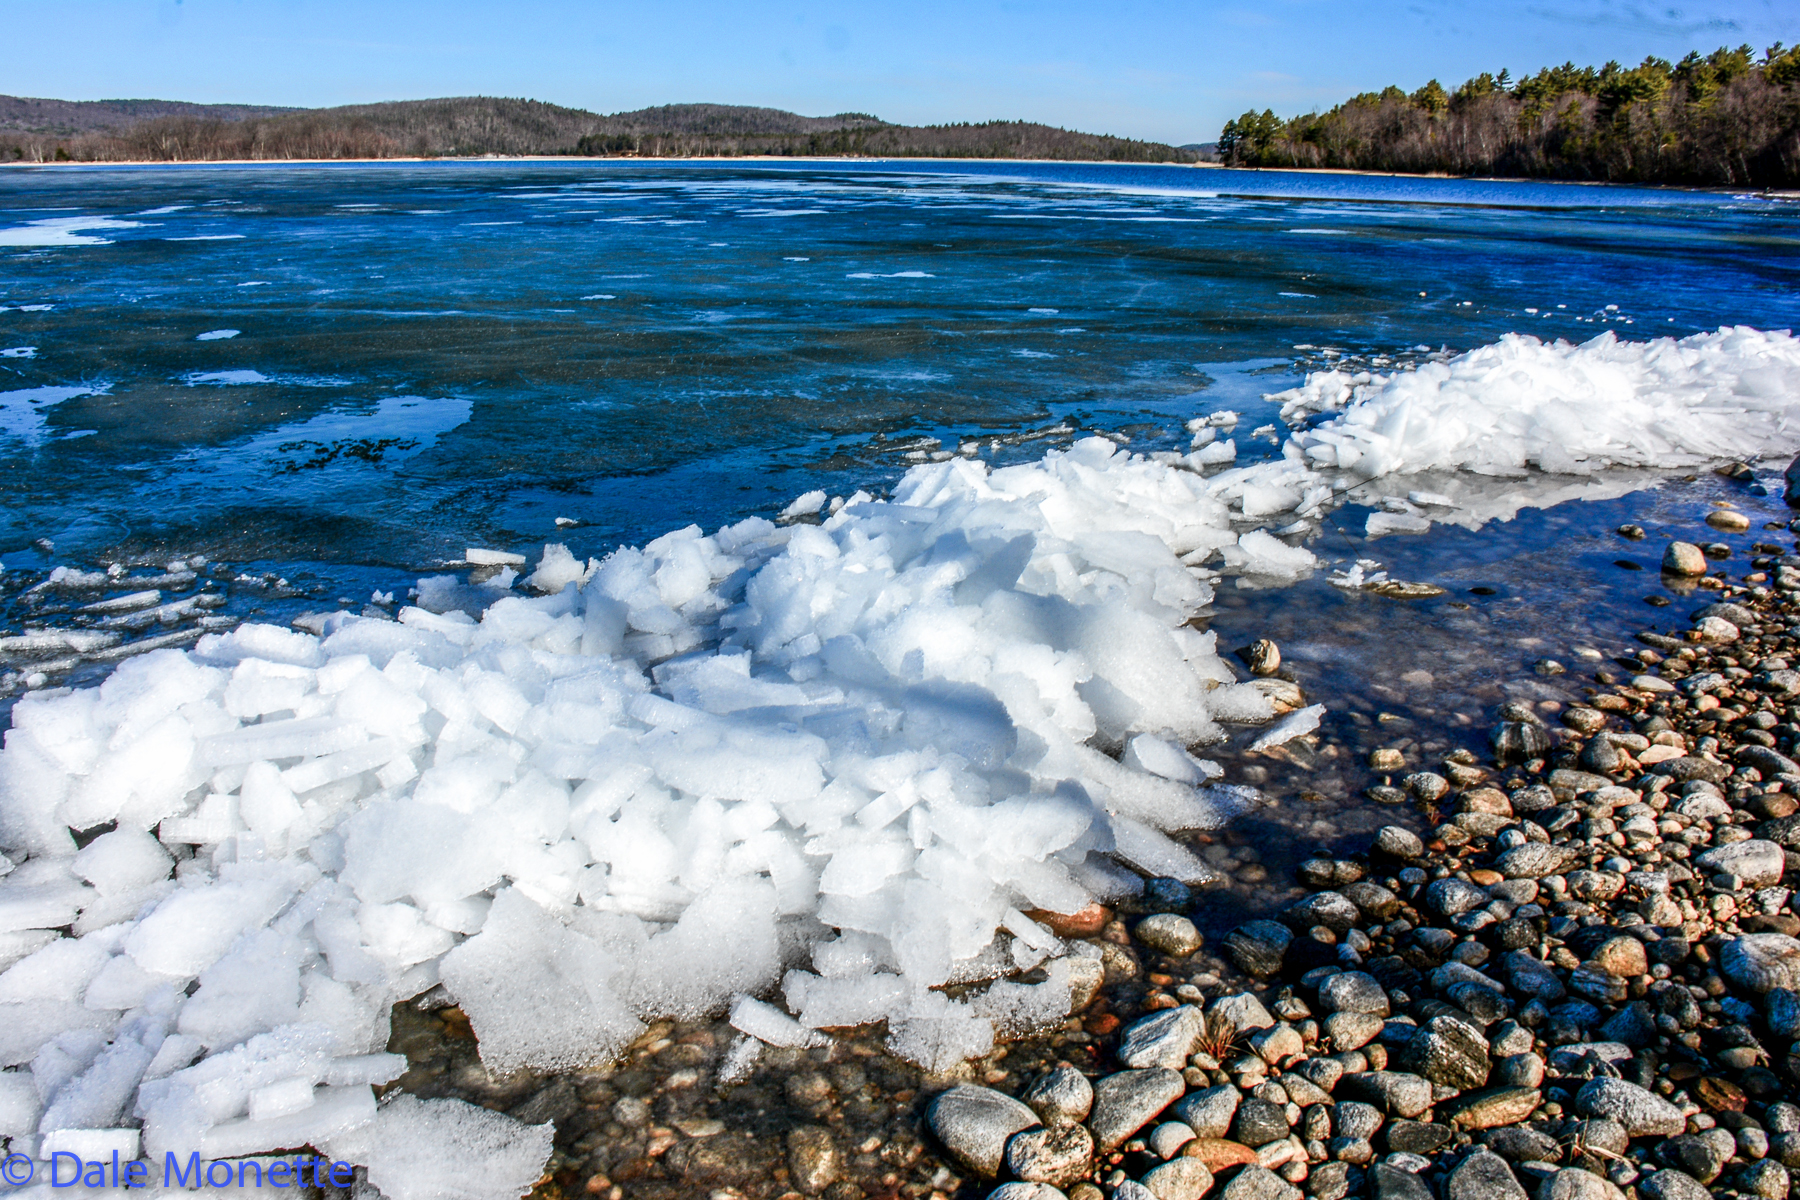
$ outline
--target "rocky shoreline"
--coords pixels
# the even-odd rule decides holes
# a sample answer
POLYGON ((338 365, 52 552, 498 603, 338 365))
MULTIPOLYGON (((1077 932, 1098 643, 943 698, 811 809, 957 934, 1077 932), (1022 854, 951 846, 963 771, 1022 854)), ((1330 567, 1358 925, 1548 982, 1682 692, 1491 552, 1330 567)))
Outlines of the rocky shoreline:
MULTIPOLYGON (((1424 838, 1398 825, 1383 827, 1363 854, 1310 859, 1298 871, 1308 893, 1272 918, 1239 925, 1222 942, 1231 962, 1263 986, 1202 1001, 1185 985, 1147 995, 1149 1013, 1118 1028, 1111 1071, 1092 1079, 1065 1067, 1037 1079, 1018 1101, 962 1084, 932 1102, 931 1127, 966 1171, 1008 1181, 988 1193, 997 1200, 1199 1200, 1343 1200, 1501 1200, 1533 1194, 1545 1200, 1691 1200, 1711 1194, 1783 1200, 1800 1160, 1800 1056, 1800 924, 1782 879, 1800 863, 1799 766, 1792 759, 1800 701, 1800 559, 1760 544, 1749 576, 1730 583, 1697 545, 1673 543, 1664 567, 1714 594, 1687 629, 1639 634, 1643 648, 1597 671, 1581 705, 1504 705, 1490 766, 1457 760, 1407 774, 1398 754, 1374 753, 1376 800, 1408 799, 1436 824, 1424 838)), ((1170 927, 1191 926, 1182 916, 1141 918, 1133 932, 1153 985, 1181 974, 1170 927)), ((1708 523, 1743 533, 1742 514, 1721 510, 1708 523)))
MULTIPOLYGON (((1692 1200, 1706 1194, 1782 1199, 1800 1159, 1800 1067, 1800 921, 1781 882, 1800 860, 1800 670, 1800 558, 1758 542, 1746 571, 1719 571, 1725 546, 1676 543, 1664 557, 1671 592, 1695 596, 1692 624, 1641 631, 1635 652, 1583 664, 1587 678, 1545 661, 1537 672, 1574 701, 1516 699, 1500 705, 1489 757, 1405 740, 1368 754, 1370 809, 1395 821, 1301 860, 1281 909, 1208 940, 1201 931, 1243 897, 1152 879, 1141 897, 1071 915, 1035 913, 1083 962, 1075 1012, 1057 1029, 1010 1042, 948 1076, 930 1076, 886 1053, 878 1029, 840 1030, 821 1048, 771 1048, 737 1081, 722 1084, 735 1034, 725 1019, 657 1023, 616 1066, 569 1076, 496 1078, 483 1070, 461 1011, 429 996, 397 1010, 393 1043, 413 1066, 393 1087, 422 1096, 453 1095, 557 1127, 556 1152, 536 1196, 631 1198, 1011 1200, 1345 1200, 1692 1200)), ((1743 514, 1720 507, 1708 521, 1720 533, 1748 535, 1743 514)), ((1237 845, 1221 868, 1261 876, 1257 853, 1237 845)), ((1271 874, 1252 895, 1279 894, 1286 880, 1271 874)))

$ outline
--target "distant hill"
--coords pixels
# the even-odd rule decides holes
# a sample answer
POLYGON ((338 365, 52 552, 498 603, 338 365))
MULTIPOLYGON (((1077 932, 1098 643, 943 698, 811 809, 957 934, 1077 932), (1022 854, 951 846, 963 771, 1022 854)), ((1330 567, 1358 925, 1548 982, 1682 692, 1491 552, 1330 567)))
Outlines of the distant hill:
POLYGON ((892 124, 863 113, 810 117, 770 108, 708 104, 671 105, 605 115, 525 99, 462 97, 311 109, 282 109, 153 101, 71 102, 0 97, 0 161, 194 161, 553 155, 675 157, 728 157, 741 155, 988 158, 1194 162, 1193 150, 1018 121, 916 127, 892 124))
POLYGON ((80 101, 0 96, 0 138, 11 132, 67 137, 99 131, 116 131, 158 118, 179 117, 203 120, 240 121, 246 118, 272 116, 297 110, 282 107, 226 104, 198 104, 175 101, 121 99, 117 100, 80 101))

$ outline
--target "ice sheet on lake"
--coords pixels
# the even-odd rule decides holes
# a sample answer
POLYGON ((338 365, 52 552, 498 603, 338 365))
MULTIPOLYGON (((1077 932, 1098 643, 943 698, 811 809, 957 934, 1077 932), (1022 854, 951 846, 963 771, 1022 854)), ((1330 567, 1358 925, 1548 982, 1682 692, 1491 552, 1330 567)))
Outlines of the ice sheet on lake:
POLYGON ((141 227, 143 223, 102 216, 80 216, 39 219, 11 228, 0 229, 0 247, 26 247, 55 248, 111 244, 111 239, 94 234, 141 227))

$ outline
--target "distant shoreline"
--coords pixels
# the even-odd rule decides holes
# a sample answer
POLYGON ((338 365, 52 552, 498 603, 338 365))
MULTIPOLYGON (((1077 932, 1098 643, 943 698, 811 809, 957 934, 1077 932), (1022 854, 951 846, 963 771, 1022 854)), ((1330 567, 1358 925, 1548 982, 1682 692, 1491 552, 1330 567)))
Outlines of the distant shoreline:
MULTIPOLYGON (((175 166, 293 166, 539 162, 604 163, 757 162, 818 163, 938 162, 947 163, 1008 163, 1133 166, 1140 167, 1223 168, 1223 164, 1210 162, 1136 161, 1117 159, 1028 159, 960 157, 780 155, 679 156, 556 155, 481 155, 477 156, 398 156, 375 158, 252 159, 177 159, 88 161, 0 162, 0 169, 37 168, 91 168, 175 166)), ((1343 172, 1355 174, 1380 174, 1375 172, 1343 172)))
POLYGON ((1148 162, 1111 159, 1009 159, 995 158, 760 155, 690 156, 483 155, 473 156, 289 159, 212 159, 27 162, 0 162, 0 170, 35 169, 89 169, 161 167, 251 167, 363 166, 393 164, 602 163, 830 163, 930 163, 1115 166, 1214 169, 1224 173, 1334 175, 1403 179, 1427 179, 1483 183, 1539 183, 1592 187, 1725 194, 1749 192, 1770 198, 1800 199, 1800 191, 1731 187, 1510 176, 1464 176, 1438 172, 1405 172, 1323 167, 1230 167, 1218 162, 1148 162))

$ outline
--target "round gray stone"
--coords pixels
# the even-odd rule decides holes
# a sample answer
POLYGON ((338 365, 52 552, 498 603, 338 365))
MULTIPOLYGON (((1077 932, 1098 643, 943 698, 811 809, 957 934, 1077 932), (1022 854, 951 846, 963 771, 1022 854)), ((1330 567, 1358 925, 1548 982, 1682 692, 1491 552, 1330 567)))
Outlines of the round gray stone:
POLYGON ((1665 1169, 1653 1173, 1639 1180, 1637 1187, 1640 1195, 1653 1200, 1712 1200, 1712 1196, 1706 1187, 1691 1177, 1677 1170, 1665 1169))
POLYGON ((1088 1124, 1101 1151, 1112 1151, 1135 1134, 1185 1092, 1185 1086, 1181 1074, 1171 1069, 1153 1068, 1118 1072, 1100 1079, 1094 1085, 1094 1104, 1088 1124))
POLYGON ((1384 1019, 1371 1013, 1355 1012, 1336 1012, 1327 1017, 1323 1023, 1324 1030, 1331 1039, 1333 1050, 1343 1052, 1359 1049, 1381 1034, 1385 1024, 1384 1019))
POLYGON ((1178 1158, 1154 1168, 1143 1177, 1142 1183, 1159 1200, 1199 1200, 1213 1185, 1214 1177, 1204 1163, 1194 1158, 1178 1158))
POLYGON ((1117 1053, 1118 1061, 1130 1068, 1162 1067, 1181 1070, 1205 1026, 1205 1016, 1199 1008, 1184 1004, 1150 1014, 1134 1022, 1125 1029, 1117 1053))
POLYGON ((1039 1123, 1037 1115, 1026 1105, 993 1089, 959 1083, 936 1097, 927 1109, 927 1121, 933 1132, 957 1162, 976 1174, 990 1177, 998 1173, 1004 1161, 1007 1143, 1013 1134, 1039 1123))
POLYGON ((1486 1084, 1492 1068, 1487 1043, 1473 1027, 1453 1017, 1440 1015, 1430 1019, 1405 1045, 1400 1056, 1401 1065, 1407 1070, 1437 1084, 1462 1090, 1480 1088, 1486 1084))
POLYGON ((1093 1088, 1087 1077, 1069 1063, 1062 1062, 1035 1080, 1021 1097, 1022 1101, 1037 1113, 1046 1125, 1054 1127, 1081 1122, 1087 1117, 1093 1102, 1093 1088))
POLYGON ((1372 1014, 1378 1017, 1386 1017, 1390 1011, 1389 998, 1379 982, 1367 973, 1358 971, 1344 971, 1329 977, 1319 984, 1318 995, 1321 1007, 1328 1013, 1347 1012, 1372 1014))
POLYGON ((1488 1150, 1483 1149, 1469 1155, 1449 1173, 1445 1185, 1446 1200, 1528 1200, 1525 1190, 1519 1183, 1504 1159, 1488 1150))
POLYGON ((1223 940, 1223 948, 1240 969, 1257 978, 1267 978, 1280 972, 1286 951, 1294 936, 1286 926, 1273 921, 1259 920, 1245 923, 1232 930, 1223 940))
POLYGON ((987 1200, 1067 1200, 1067 1195, 1061 1190, 1048 1184, 1014 1181, 1003 1184, 988 1194, 987 1200))
POLYGON ((1485 890, 1467 881, 1449 877, 1431 882, 1426 889, 1423 897, 1425 906, 1434 912, 1447 917, 1453 917, 1483 906, 1490 901, 1485 890))
POLYGON ((1229 1133, 1230 1140, 1255 1148, 1286 1138, 1290 1130, 1283 1108, 1268 1101, 1248 1096, 1239 1105, 1229 1133))
POLYGON ((1185 1095, 1171 1106, 1171 1114, 1192 1129, 1198 1138, 1223 1138, 1229 1129, 1242 1097, 1237 1088, 1229 1084, 1225 1084, 1201 1090, 1185 1095))
POLYGON ((1727 943, 1720 956, 1720 965, 1727 978, 1739 986, 1760 994, 1778 987, 1800 992, 1800 940, 1780 933, 1754 933, 1741 936, 1727 943))
POLYGON ((1415 834, 1399 826, 1389 825, 1377 830, 1374 841, 1374 850, 1391 857, 1406 860, 1414 860, 1425 856, 1424 842, 1415 834))
POLYGON ((1078 1124, 1052 1129, 1028 1129, 1015 1134, 1007 1143, 1006 1164, 1011 1173, 1026 1182, 1050 1184, 1059 1187, 1068 1187, 1086 1177, 1092 1166, 1095 1150, 1092 1136, 1085 1127, 1078 1124))
POLYGON ((1546 1177, 1537 1192, 1537 1200, 1625 1200, 1623 1192, 1615 1185, 1601 1176, 1580 1168, 1564 1168, 1546 1177))
POLYGON ((1574 1103, 1577 1112, 1589 1117, 1604 1117, 1618 1122, 1631 1137, 1680 1135, 1686 1128, 1686 1120, 1680 1109, 1656 1094, 1621 1079, 1598 1077, 1585 1084, 1576 1095, 1574 1103))
POLYGON ((1384 1120, 1381 1111, 1372 1105, 1356 1101, 1343 1101, 1336 1105, 1333 1121, 1338 1136, 1361 1140, 1370 1140, 1380 1128, 1384 1120))

